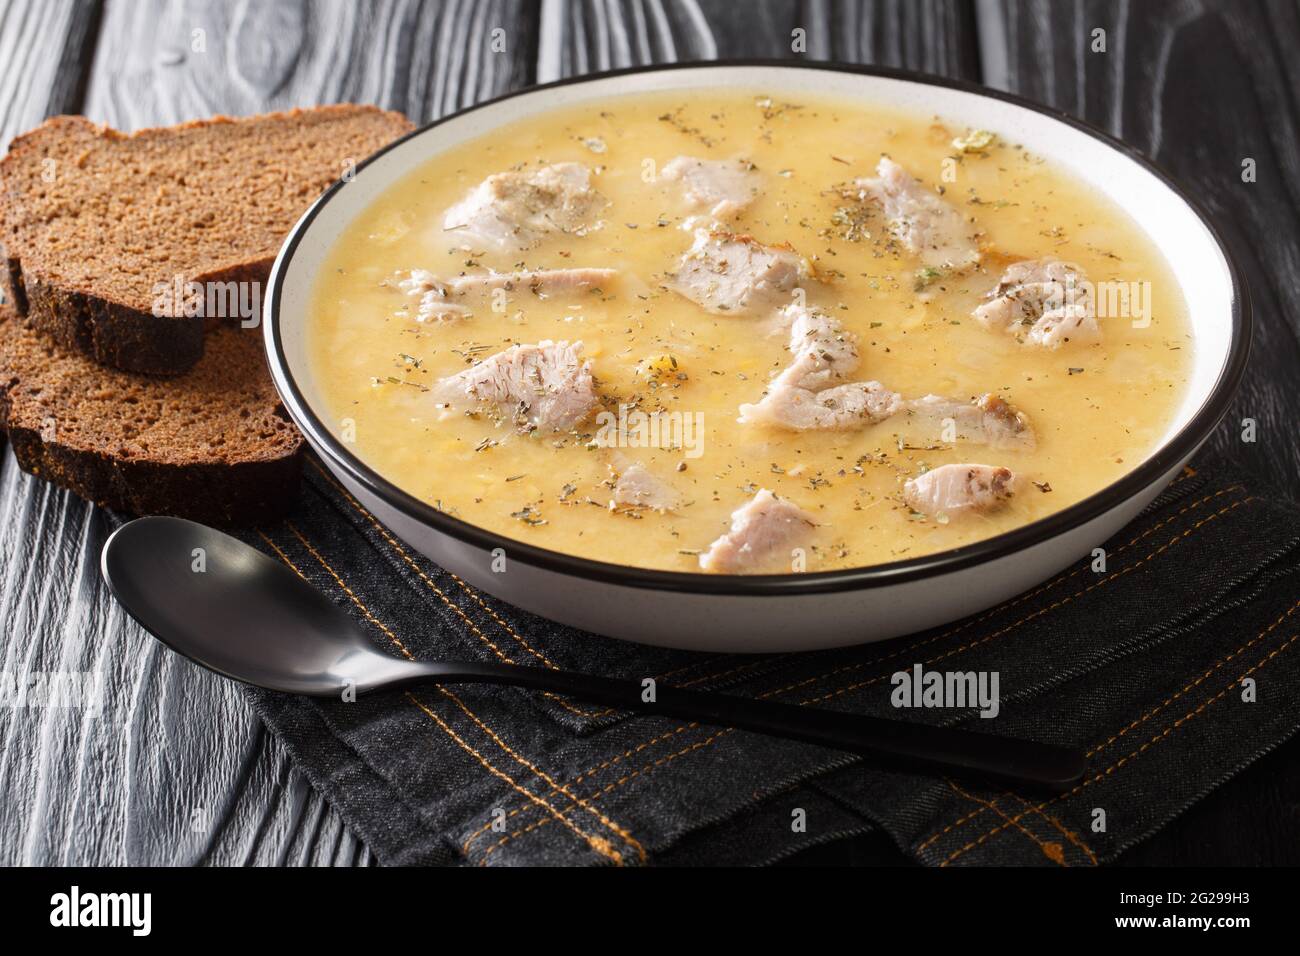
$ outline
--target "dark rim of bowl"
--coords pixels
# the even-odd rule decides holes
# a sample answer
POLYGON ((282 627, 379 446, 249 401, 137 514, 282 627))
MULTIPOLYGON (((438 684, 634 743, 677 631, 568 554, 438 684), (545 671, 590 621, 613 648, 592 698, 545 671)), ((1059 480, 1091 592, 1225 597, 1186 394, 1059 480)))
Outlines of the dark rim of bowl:
POLYGON ((1243 374, 1251 339, 1251 309, 1248 291, 1237 262, 1206 211, 1168 175, 1133 148, 1089 124, 1063 112, 966 81, 907 71, 828 61, 812 62, 760 59, 736 59, 634 67, 577 76, 514 91, 440 118, 395 140, 356 166, 357 173, 395 147, 451 120, 522 95, 616 77, 678 69, 753 68, 820 70, 864 75, 953 89, 1003 101, 1047 116, 1091 136, 1135 162, 1169 188, 1204 224, 1227 264, 1233 287, 1232 332, 1227 359, 1211 392, 1187 425, 1139 466, 1100 491, 1064 509, 1022 527, 962 547, 902 561, 830 571, 765 575, 718 575, 639 568, 582 558, 534 546, 484 529, 448 515, 395 486, 346 449, 309 407, 285 362, 279 322, 283 280, 303 236, 321 210, 347 184, 341 179, 322 194, 298 222, 278 255, 271 274, 264 316, 268 360, 277 389, 301 430, 355 482, 400 513, 453 538, 488 551, 502 547, 512 559, 548 571, 621 586, 677 592, 738 596, 772 596, 840 592, 912 582, 1003 558, 1081 526, 1126 501, 1160 479, 1170 469, 1195 452, 1222 419, 1243 374))

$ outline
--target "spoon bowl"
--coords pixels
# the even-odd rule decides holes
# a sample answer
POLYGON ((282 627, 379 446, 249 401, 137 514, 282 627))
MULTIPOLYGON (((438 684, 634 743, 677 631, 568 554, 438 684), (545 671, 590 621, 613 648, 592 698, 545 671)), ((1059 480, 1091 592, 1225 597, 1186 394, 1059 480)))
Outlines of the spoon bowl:
POLYGON ((354 619, 285 565, 225 534, 193 521, 168 517, 146 517, 127 523, 111 534, 102 552, 102 573, 113 595, 133 618, 171 649, 224 676, 277 691, 310 696, 334 695, 351 680, 362 690, 372 689, 398 670, 388 665, 403 663, 379 652, 354 619))

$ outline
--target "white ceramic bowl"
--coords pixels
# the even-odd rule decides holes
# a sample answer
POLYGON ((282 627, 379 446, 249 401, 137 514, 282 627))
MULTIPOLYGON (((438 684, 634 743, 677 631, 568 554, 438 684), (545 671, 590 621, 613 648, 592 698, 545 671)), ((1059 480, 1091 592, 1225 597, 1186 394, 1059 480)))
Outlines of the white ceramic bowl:
POLYGON ((1113 535, 1155 497, 1203 443, 1224 413, 1242 374, 1250 338, 1249 304, 1243 279, 1207 218, 1171 180, 1131 149, 1075 119, 995 91, 917 74, 844 65, 749 61, 626 70, 556 83, 510 94, 431 124, 394 143, 359 166, 352 182, 335 184, 299 221, 275 263, 266 300, 264 330, 270 368, 286 408, 330 470, 380 520, 418 551, 483 590, 537 614, 596 633, 654 644, 701 650, 744 652, 803 650, 881 640, 945 623, 997 604, 1048 578, 1113 535), (403 491, 354 455, 322 422, 323 401, 312 377, 306 344, 312 286, 326 254, 347 225, 390 186, 440 152, 525 116, 634 92, 728 89, 762 90, 775 96, 832 95, 958 120, 972 127, 990 129, 1069 170, 1131 212, 1168 259, 1189 306, 1196 356, 1186 397, 1158 448, 1117 482, 1071 507, 1006 534, 935 555, 870 567, 817 573, 735 577, 647 570, 592 561, 522 544, 448 516, 403 491), (492 573, 492 550, 508 554, 506 573, 492 573))

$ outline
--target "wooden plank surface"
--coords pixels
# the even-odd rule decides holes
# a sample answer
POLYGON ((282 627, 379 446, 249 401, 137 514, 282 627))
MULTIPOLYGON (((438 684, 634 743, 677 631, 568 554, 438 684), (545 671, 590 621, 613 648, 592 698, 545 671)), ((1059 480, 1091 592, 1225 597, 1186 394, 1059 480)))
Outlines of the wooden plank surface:
POLYGON ((656 63, 725 58, 784 58, 831 59, 908 68, 977 80, 978 62, 973 6, 966 0, 761 0, 743 5, 728 0, 544 0, 538 55, 538 80, 545 81, 601 70, 656 63))
MULTIPOLYGON (((344 100, 378 102, 422 121, 523 83, 619 66, 718 57, 828 58, 906 67, 990 82, 1085 116, 1140 147, 1200 193, 1238 246, 1255 295, 1260 334, 1247 385, 1232 415, 1260 421, 1261 441, 1244 447, 1225 429, 1215 441, 1264 478, 1294 486, 1300 455, 1295 436, 1300 289, 1285 279, 1300 272, 1296 235, 1300 68, 1286 54, 1300 39, 1296 7, 1282 2, 1239 3, 1228 0, 1090 0, 1076 5, 1050 0, 651 0, 247 0, 201 3, 194 0, 0 0, 0 137, 5 139, 51 112, 78 111, 128 129, 221 112, 234 114, 344 100), (1086 44, 1097 27, 1107 30, 1107 53, 1094 55, 1086 44), (1257 160, 1258 182, 1241 183, 1240 161, 1257 160)), ((173 658, 123 618, 98 581, 97 552, 111 526, 105 514, 18 471, 6 452, 0 485, 0 670, 18 677, 50 671, 102 670, 106 678, 99 715, 66 710, 0 710, 0 863, 154 863, 365 864, 371 861, 227 684, 173 658)), ((1258 849, 1300 818, 1300 760, 1293 742, 1130 855, 1133 861, 1263 860, 1232 844, 1251 840, 1258 849), (1241 839, 1198 839, 1198 830, 1230 831, 1241 839), (1237 822, 1247 805, 1254 828, 1237 822)), ((897 860, 892 846, 866 838, 820 856, 824 862, 897 860)))
POLYGON ((238 115, 331 102, 375 103, 404 112, 416 122, 424 121, 530 81, 536 7, 524 0, 240 0, 179 0, 111 0, 104 21, 85 111, 90 117, 130 127, 165 124, 217 113, 238 115), (503 31, 495 44, 492 31, 503 31))
POLYGON ((5 66, 0 72, 0 153, 4 150, 13 136, 37 124, 49 114, 78 109, 99 20, 99 3, 56 0, 44 3, 27 0, 1 0, 0 5, 0 62, 5 66))

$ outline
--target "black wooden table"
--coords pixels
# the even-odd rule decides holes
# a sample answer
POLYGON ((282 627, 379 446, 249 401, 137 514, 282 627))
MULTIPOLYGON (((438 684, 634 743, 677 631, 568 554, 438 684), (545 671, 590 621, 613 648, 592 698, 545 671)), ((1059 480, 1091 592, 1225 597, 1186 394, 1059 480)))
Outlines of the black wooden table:
MULTIPOLYGON (((356 0, 0 0, 0 145, 49 114, 76 111, 125 130, 218 113, 243 114, 328 101, 376 102, 422 122, 522 85, 613 67, 674 60, 763 56, 837 60, 903 67, 979 81, 1082 116, 1139 148, 1198 194, 1236 248, 1252 289, 1259 326, 1245 386, 1214 443, 1260 480, 1295 494, 1299 474, 1300 264, 1300 6, 1288 0, 356 0), (1259 441, 1243 445, 1232 432, 1245 417, 1256 420, 1259 441), (1255 160, 1256 181, 1241 180, 1245 159, 1255 160)), ((19 471, 7 450, 0 471, 0 672, 13 681, 46 672, 103 672, 105 693, 100 711, 0 708, 0 864, 370 864, 372 857, 292 766, 231 685, 174 657, 150 639, 110 601, 96 567, 108 524, 95 508, 19 471)), ((1300 863, 1300 740, 1273 752, 1122 859, 1133 864, 1300 863)), ((902 862, 888 840, 866 837, 808 852, 801 862, 902 862)))

